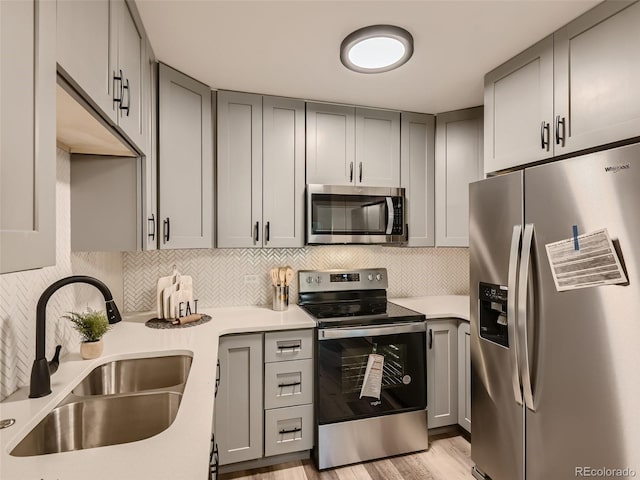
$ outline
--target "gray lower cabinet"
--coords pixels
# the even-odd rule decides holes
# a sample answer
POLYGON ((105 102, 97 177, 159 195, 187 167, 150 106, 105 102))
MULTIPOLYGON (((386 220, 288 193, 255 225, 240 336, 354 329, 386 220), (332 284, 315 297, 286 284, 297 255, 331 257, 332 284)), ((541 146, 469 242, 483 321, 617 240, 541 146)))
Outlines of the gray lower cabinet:
POLYGON ((302 247, 304 243, 304 200, 305 176, 304 147, 304 101, 227 91, 219 91, 218 98, 217 217, 218 221, 217 246, 223 248, 302 247))
POLYGON ((428 415, 428 428, 434 428, 458 424, 458 384, 457 380, 458 368, 458 319, 443 319, 441 320, 427 320, 427 393, 428 415))
POLYGON ((433 115, 401 112, 401 187, 405 189, 406 220, 409 226, 408 233, 408 247, 431 247, 435 245, 435 185, 434 140, 435 124, 433 115))
POLYGON ((380 110, 340 105, 313 103, 306 104, 306 147, 307 155, 306 182, 313 184, 398 187, 400 183, 400 113, 395 111, 380 110))
POLYGON ((436 118, 435 171, 436 182, 435 195, 436 246, 467 247, 469 243, 468 222, 469 224, 468 195, 469 183, 483 178, 483 107, 467 109, 440 114, 436 118))
MULTIPOLYGON (((313 349, 313 329, 304 329, 227 336, 221 337, 219 347, 219 386, 215 402, 214 431, 219 453, 219 464, 223 466, 283 454, 309 450, 313 447, 314 433, 314 413, 313 408, 314 386, 313 349)), ((234 465, 226 468, 226 472, 243 467, 234 465)))
POLYGON ((219 386, 216 398, 214 428, 219 454, 219 464, 224 465, 263 457, 263 334, 258 334, 224 336, 219 339, 219 386))
POLYGON ((0 2, 0 102, 1 107, 0 139, 0 274, 55 265, 56 171, 56 7, 54 2, 26 0, 17 2, 0 2))
POLYGON ((264 382, 265 396, 265 457, 307 450, 313 448, 314 432, 313 401, 314 393, 313 338, 312 329, 278 332, 265 333, 265 378, 264 382))
POLYGON ((468 322, 464 321, 460 321, 458 328, 458 420, 458 424, 471 433, 471 371, 470 348, 470 326, 468 322))
POLYGON ((209 87, 163 64, 159 64, 158 81, 158 135, 159 217, 160 249, 195 248, 212 248, 214 235, 214 176, 212 94, 209 87))

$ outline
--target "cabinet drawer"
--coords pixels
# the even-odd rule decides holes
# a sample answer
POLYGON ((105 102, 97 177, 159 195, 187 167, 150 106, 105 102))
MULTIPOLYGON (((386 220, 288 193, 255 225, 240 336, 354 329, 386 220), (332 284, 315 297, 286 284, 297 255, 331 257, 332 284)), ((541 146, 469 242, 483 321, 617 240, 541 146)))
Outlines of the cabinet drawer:
POLYGON ((313 330, 310 329, 300 330, 275 332, 265 333, 265 362, 275 362, 311 358, 313 353, 313 330))
POLYGON ((299 451, 308 450, 313 447, 313 404, 299 406, 265 410, 265 456, 269 456, 299 451))
POLYGON ((265 409, 294 406, 312 403, 313 399, 313 363, 311 359, 271 363, 265 364, 265 380, 264 385, 265 405, 265 409))

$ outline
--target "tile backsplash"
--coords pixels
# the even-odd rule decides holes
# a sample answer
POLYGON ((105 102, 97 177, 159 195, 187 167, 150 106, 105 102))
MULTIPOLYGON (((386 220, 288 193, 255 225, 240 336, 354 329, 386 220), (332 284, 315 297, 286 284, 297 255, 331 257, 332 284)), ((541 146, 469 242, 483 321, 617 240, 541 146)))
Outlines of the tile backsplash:
MULTIPOLYGON (((388 297, 460 294, 469 294, 469 265, 468 248, 414 248, 371 246, 314 246, 294 249, 224 249, 202 250, 164 250, 148 252, 129 252, 124 254, 124 311, 146 311, 155 309, 156 283, 158 278, 170 274, 174 265, 183 274, 193 276, 195 294, 202 306, 270 305, 272 300, 270 269, 277 266, 289 265, 295 270, 339 268, 365 268, 384 267, 388 269, 389 282, 388 297)), ((297 298, 297 276, 290 292, 290 301, 295 302, 297 298)))
MULTIPOLYGON (((32 365, 35 355, 35 314, 37 301, 47 286, 59 279, 74 274, 90 275, 102 279, 109 287, 118 305, 122 305, 122 253, 72 253, 70 247, 70 155, 58 148, 56 155, 56 265, 44 268, 0 275, 0 401, 22 386, 28 384, 32 365)), ((104 310, 104 301, 100 293, 91 286, 83 285, 72 285, 61 288, 53 295, 47 305, 46 355, 50 359, 57 343, 63 346, 62 356, 71 349, 77 350, 79 338, 68 322, 60 317, 70 311, 84 310, 89 306, 94 309, 104 310)))

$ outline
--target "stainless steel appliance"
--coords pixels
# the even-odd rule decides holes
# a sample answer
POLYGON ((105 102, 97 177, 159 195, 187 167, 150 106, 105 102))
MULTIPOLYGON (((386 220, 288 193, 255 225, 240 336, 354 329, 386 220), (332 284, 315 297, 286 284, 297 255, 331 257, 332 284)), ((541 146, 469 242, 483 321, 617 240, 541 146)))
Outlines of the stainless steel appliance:
POLYGON ((407 227, 405 223, 405 193, 403 188, 337 186, 311 184, 307 186, 307 244, 400 244, 407 242, 407 227))
POLYGON ((636 144, 534 167, 474 183, 470 187, 470 216, 472 404, 473 431, 471 451, 475 477, 497 480, 563 480, 590 476, 600 478, 628 478, 640 476, 640 418, 637 413, 640 394, 640 347, 640 262, 640 145, 636 144), (611 241, 605 240, 601 229, 606 229, 611 241))
POLYGON ((315 411, 317 426, 314 456, 319 469, 327 468, 425 449, 428 447, 427 416, 425 315, 386 301, 387 269, 360 269, 352 270, 299 271, 299 305, 314 317, 317 323, 315 411))

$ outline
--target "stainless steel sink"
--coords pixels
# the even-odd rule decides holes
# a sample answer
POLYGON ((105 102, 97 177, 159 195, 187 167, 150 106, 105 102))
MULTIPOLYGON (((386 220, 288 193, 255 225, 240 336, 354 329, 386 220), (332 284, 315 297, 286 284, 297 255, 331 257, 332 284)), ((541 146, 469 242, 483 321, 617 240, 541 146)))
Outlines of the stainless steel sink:
POLYGON ((73 389, 71 393, 22 439, 20 443, 9 453, 13 456, 22 457, 64 452, 132 442, 149 438, 167 429, 176 417, 193 358, 184 354, 160 357, 140 358, 113 361, 95 368, 73 389))
POLYGON ((49 413, 10 453, 13 456, 23 457, 70 451, 132 442, 149 438, 167 429, 176 417, 182 394, 175 392, 152 392, 141 394, 109 397, 91 398, 59 406, 49 413))
POLYGON ((185 355, 168 356, 119 360, 107 363, 96 368, 79 384, 73 389, 72 394, 79 396, 104 395, 112 395, 161 389, 182 392, 191 367, 192 357, 185 355))

